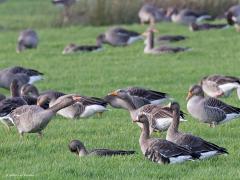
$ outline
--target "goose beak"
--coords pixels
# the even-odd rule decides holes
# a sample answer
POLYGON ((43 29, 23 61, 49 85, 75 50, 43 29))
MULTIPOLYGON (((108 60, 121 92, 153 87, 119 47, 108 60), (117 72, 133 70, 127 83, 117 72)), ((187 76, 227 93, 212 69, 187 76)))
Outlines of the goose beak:
POLYGON ((113 96, 117 96, 118 95, 116 91, 113 92, 108 94, 109 95, 113 96))
POLYGON ((192 92, 189 91, 186 99, 187 101, 193 96, 192 92))
POLYGON ((83 97, 79 96, 72 96, 72 98, 74 101, 78 101, 83 97))

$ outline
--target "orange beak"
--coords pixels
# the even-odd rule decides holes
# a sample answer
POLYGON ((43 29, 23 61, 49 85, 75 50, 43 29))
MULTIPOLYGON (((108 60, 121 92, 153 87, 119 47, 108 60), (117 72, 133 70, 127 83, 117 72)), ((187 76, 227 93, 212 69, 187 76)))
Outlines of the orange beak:
POLYGON ((81 99, 83 97, 79 96, 74 96, 71 98, 75 101, 77 101, 81 99))
POLYGON ((187 101, 193 96, 192 92, 189 91, 186 99, 187 101))
POLYGON ((117 96, 118 95, 116 91, 113 92, 108 94, 108 95, 117 96))

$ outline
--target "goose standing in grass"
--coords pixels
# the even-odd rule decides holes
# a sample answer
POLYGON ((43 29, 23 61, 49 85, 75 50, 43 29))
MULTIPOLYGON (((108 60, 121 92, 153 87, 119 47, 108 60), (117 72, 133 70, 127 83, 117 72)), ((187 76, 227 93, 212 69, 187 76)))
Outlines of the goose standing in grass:
POLYGON ((84 156, 107 156, 124 155, 130 155, 135 153, 135 151, 118 150, 104 149, 94 149, 90 151, 87 150, 82 142, 78 140, 72 140, 69 144, 68 146, 70 151, 77 154, 77 155, 81 157, 84 156))
POLYGON ((54 5, 63 6, 64 9, 63 14, 63 22, 66 23, 70 20, 70 15, 71 11, 70 13, 71 7, 79 0, 52 0, 52 2, 54 5))
POLYGON ((68 54, 80 52, 94 52, 99 51, 103 49, 102 45, 102 41, 100 37, 99 38, 98 36, 96 45, 81 45, 79 46, 73 43, 70 44, 65 47, 62 53, 63 54, 68 54))
POLYGON ((185 25, 190 25, 188 24, 199 22, 206 19, 210 19, 212 18, 211 16, 204 13, 199 13, 192 10, 186 9, 181 10, 179 11, 176 9, 174 9, 172 13, 171 18, 172 22, 173 22, 185 25))
POLYGON ((141 24, 147 23, 151 23, 149 24, 153 25, 157 22, 161 21, 165 19, 165 11, 162 9, 160 9, 155 6, 151 4, 144 4, 139 11, 138 16, 140 20, 141 24))
MULTIPOLYGON (((112 92, 110 95, 114 96, 119 99, 121 103, 121 107, 128 110, 130 114, 132 121, 136 120, 137 116, 140 114, 144 114, 148 116, 150 125, 150 134, 154 131, 166 131, 170 125, 172 120, 172 113, 170 108, 166 106, 164 107, 159 105, 155 105, 151 104, 145 105, 139 108, 136 108, 136 105, 138 102, 133 103, 133 97, 125 90, 119 90, 112 92)), ((183 119, 184 117, 184 113, 182 113, 182 117, 181 121, 187 121, 183 119)), ((141 127, 143 125, 140 123, 137 124, 141 127)))
POLYGON ((240 78, 231 76, 217 75, 210 75, 205 77, 200 81, 200 85, 201 85, 203 90, 208 96, 217 98, 222 96, 227 97, 228 97, 236 88, 239 99, 240 99, 240 78))
POLYGON ((186 148, 166 140, 155 138, 151 138, 150 136, 149 125, 149 121, 147 115, 143 114, 139 114, 135 121, 133 122, 141 123, 143 127, 142 130, 139 141, 142 153, 150 160, 157 163, 162 164, 166 164, 181 163, 188 160, 198 159, 200 156, 200 154, 191 151, 186 148))
POLYGON ((203 159, 218 155, 224 154, 228 154, 227 150, 225 148, 217 146, 217 145, 207 141, 199 137, 191 135, 192 134, 183 133, 178 131, 180 119, 180 107, 178 103, 174 102, 173 101, 170 108, 172 109, 173 113, 173 120, 167 132, 166 140, 170 141, 186 148, 193 152, 196 152, 201 154, 200 159, 203 159))
POLYGON ((0 87, 4 88, 9 89, 10 87, 11 82, 15 79, 18 80, 19 85, 21 86, 25 84, 31 84, 35 83, 35 82, 43 79, 43 73, 42 73, 38 71, 33 69, 28 69, 23 67, 17 66, 13 66, 15 67, 11 67, 4 69, 3 68, 0 72, 0 87))
MULTIPOLYGON (((132 101, 137 109, 147 104, 154 104, 159 105, 157 104, 162 104, 168 100, 170 100, 168 94, 161 92, 149 89, 147 89, 140 87, 129 87, 122 89, 131 95, 132 97, 132 101)), ((112 107, 119 108, 123 108, 125 107, 121 105, 122 103, 120 99, 115 96, 113 96, 110 94, 108 94, 105 98, 105 99, 112 107)), ((120 88, 118 91, 121 90, 120 88)))
POLYGON ((68 96, 63 99, 58 103, 51 107, 47 109, 44 109, 39 106, 35 105, 24 105, 20 107, 17 108, 10 113, 10 118, 12 122, 16 127, 20 135, 23 136, 24 133, 37 133, 40 135, 42 134, 42 130, 46 127, 52 118, 60 109, 64 108, 73 104, 79 100, 79 96, 68 96))
POLYGON ((227 24, 216 24, 202 23, 204 24, 191 23, 189 26, 189 30, 192 31, 200 31, 204 30, 219 29, 225 29, 229 27, 227 24))
MULTIPOLYGON (((72 119, 75 118, 87 118, 96 114, 101 114, 107 110, 106 105, 107 107, 107 102, 100 98, 94 97, 90 97, 76 95, 80 97, 79 98, 78 102, 75 103, 70 106, 63 108, 56 113, 64 117, 72 119)), ((71 98, 72 94, 68 95, 65 95, 61 96, 52 103, 49 104, 50 106, 51 107, 58 103, 64 99, 70 96, 71 98)))
POLYGON ((104 43, 106 43, 113 46, 126 46, 131 44, 135 42, 136 41, 141 40, 144 38, 139 33, 122 28, 118 27, 113 27, 115 28, 111 28, 104 33, 105 34, 100 34, 97 38, 98 41, 104 43))
POLYGON ((232 26, 234 25, 235 27, 238 32, 240 31, 240 5, 235 5, 231 7, 230 7, 226 13, 225 14, 228 24, 232 26))
POLYGON ((210 127, 215 127, 215 125, 221 124, 232 120, 240 117, 240 108, 234 107, 223 102, 215 98, 209 97, 204 97, 204 92, 201 86, 199 85, 195 85, 191 87, 190 86, 189 92, 187 98, 187 109, 190 114, 195 118, 201 121, 201 122, 210 124, 210 127))
POLYGON ((149 29, 142 35, 146 36, 145 44, 144 53, 149 54, 159 54, 172 53, 176 53, 185 51, 189 50, 189 48, 181 47, 172 47, 168 46, 154 47, 154 32, 158 32, 154 29, 151 28, 149 29))
POLYGON ((27 30, 21 31, 19 36, 18 39, 16 51, 18 53, 22 52, 23 50, 28 49, 37 48, 39 39, 37 34, 34 30, 30 29, 25 29, 27 30))

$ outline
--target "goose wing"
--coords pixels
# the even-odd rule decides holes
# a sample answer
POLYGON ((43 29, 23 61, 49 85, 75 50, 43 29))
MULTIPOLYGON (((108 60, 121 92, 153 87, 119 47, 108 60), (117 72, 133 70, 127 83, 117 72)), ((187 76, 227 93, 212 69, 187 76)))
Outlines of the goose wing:
POLYGON ((134 31, 127 30, 122 28, 116 28, 115 31, 116 34, 120 36, 129 36, 127 37, 135 36, 139 36, 140 34, 134 31))
POLYGON ((130 155, 135 153, 135 151, 118 150, 103 149, 95 149, 89 152, 90 155, 104 156, 108 156, 121 155, 130 155))
POLYGON ((220 153, 228 153, 226 149, 215 144, 204 140, 205 139, 199 138, 201 137, 194 136, 190 134, 183 134, 178 138, 176 143, 187 148, 188 149, 194 152, 201 153, 212 151, 216 151, 220 153))
POLYGON ((96 97, 92 97, 80 96, 82 97, 79 102, 81 102, 84 106, 91 105, 100 105, 106 107, 107 105, 107 103, 104 99, 96 97))
POLYGON ((22 73, 27 75, 30 76, 37 76, 42 75, 44 74, 38 71, 33 69, 29 69, 18 66, 16 66, 11 68, 10 67, 9 72, 10 72, 14 74, 22 73))
POLYGON ((154 162, 161 162, 165 164, 166 163, 170 163, 170 158, 176 158, 180 156, 189 156, 193 158, 199 158, 200 155, 196 153, 193 153, 189 150, 183 147, 166 140, 157 139, 148 147, 145 153, 145 156, 150 160, 154 162))
POLYGON ((130 87, 126 88, 126 89, 130 95, 135 96, 137 96, 145 98, 151 101, 151 100, 155 100, 165 98, 167 97, 167 94, 162 92, 151 90, 147 89, 149 90, 139 87, 130 87))

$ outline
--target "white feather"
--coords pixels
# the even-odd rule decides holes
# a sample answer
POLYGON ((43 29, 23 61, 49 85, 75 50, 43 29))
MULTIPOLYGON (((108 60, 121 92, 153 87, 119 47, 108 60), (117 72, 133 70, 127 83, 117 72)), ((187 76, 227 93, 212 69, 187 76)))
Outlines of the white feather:
POLYGON ((199 16, 201 17, 197 18, 196 22, 198 23, 206 19, 210 19, 212 17, 208 15, 202 15, 204 16, 199 16))
POLYGON ((136 41, 143 39, 143 37, 141 36, 134 36, 136 37, 131 37, 129 38, 127 43, 128 45, 134 43, 136 41))
POLYGON ((237 83, 227 83, 225 84, 219 85, 218 87, 223 91, 226 96, 229 96, 232 90, 236 88, 240 87, 240 85, 237 83))
POLYGON ((237 94, 240 101, 240 87, 237 88, 237 94))
POLYGON ((234 113, 230 113, 232 114, 226 114, 226 118, 222 121, 218 123, 221 124, 232 120, 240 117, 240 114, 234 113))
POLYGON ((200 159, 204 159, 209 158, 213 156, 217 155, 217 151, 208 151, 210 152, 201 153, 200 159))
POLYGON ((88 118, 87 117, 91 116, 96 113, 100 113, 108 110, 103 106, 99 105, 89 105, 91 106, 87 106, 84 111, 81 115, 80 117, 84 118, 88 118))
POLYGON ((4 124, 8 126, 14 126, 14 124, 13 120, 10 116, 9 113, 8 115, 1 117, 0 116, 0 121, 4 124))
POLYGON ((40 75, 38 76, 30 76, 29 82, 27 83, 32 84, 37 81, 42 80, 42 76, 40 75))
POLYGON ((188 155, 187 156, 183 156, 173 157, 169 158, 170 162, 170 164, 181 163, 188 160, 192 160, 192 156, 188 155))

